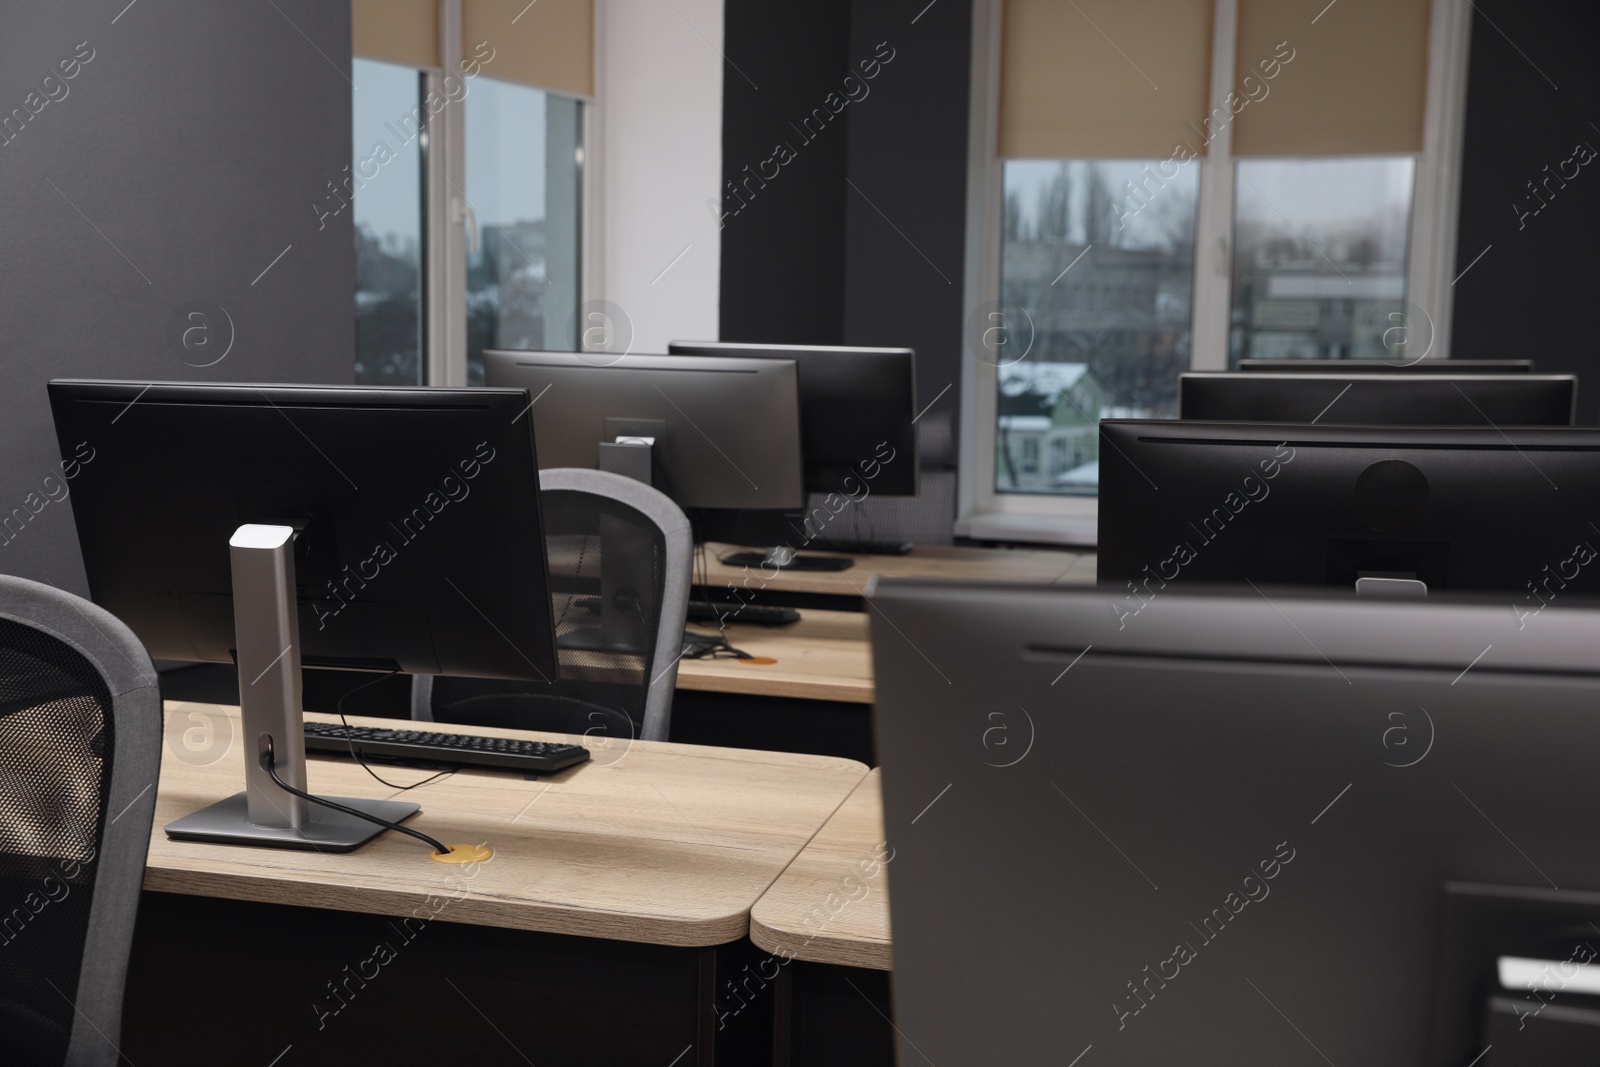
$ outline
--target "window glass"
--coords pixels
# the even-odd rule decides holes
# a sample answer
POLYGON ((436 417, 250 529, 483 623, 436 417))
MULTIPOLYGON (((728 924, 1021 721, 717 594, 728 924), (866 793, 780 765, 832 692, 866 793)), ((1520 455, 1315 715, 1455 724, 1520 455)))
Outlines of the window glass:
POLYGON ((474 79, 465 101, 466 197, 471 213, 467 252, 468 384, 483 384, 483 349, 494 347, 570 351, 576 347, 579 258, 579 180, 581 160, 581 104, 574 99, 480 76, 474 79))
POLYGON ((1406 303, 1407 263, 1414 162, 1409 156, 1282 160, 1254 159, 1237 163, 1230 353, 1233 367, 1243 358, 1270 359, 1420 358, 1425 352, 1408 350, 1431 336, 1431 327, 1406 303))
MULTIPOLYGON (((422 75, 417 69, 357 58, 352 61, 353 151, 348 193, 352 203, 356 250, 356 349, 355 382, 362 384, 414 385, 426 382, 423 354, 422 255, 423 222, 421 124, 422 75)), ((327 209, 343 203, 339 195, 330 189, 323 203, 327 209)))
POLYGON ((1155 417, 1176 415, 1178 374, 1189 367, 1198 166, 1174 161, 1006 161, 1000 316, 983 348, 998 368, 996 490, 1003 493, 1094 494, 1098 484, 1098 420, 1102 417, 1155 417))

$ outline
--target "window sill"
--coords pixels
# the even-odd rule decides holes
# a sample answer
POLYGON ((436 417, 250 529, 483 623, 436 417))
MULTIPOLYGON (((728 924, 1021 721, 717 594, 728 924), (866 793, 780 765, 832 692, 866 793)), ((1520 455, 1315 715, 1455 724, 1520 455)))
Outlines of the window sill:
POLYGON ((954 531, 957 536, 975 540, 1047 544, 1088 548, 1097 547, 1097 518, 990 512, 972 514, 956 521, 954 531))

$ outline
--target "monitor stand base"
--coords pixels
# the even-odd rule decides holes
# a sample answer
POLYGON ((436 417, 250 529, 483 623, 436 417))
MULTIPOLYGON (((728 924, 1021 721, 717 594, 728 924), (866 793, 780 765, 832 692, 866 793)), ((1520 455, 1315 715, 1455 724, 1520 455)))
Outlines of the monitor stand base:
MULTIPOLYGON (((247 793, 241 792, 168 824, 165 829, 169 838, 239 845, 274 847, 333 853, 350 852, 384 831, 385 827, 330 809, 318 807, 312 812, 308 824, 300 828, 262 826, 248 821, 247 793)), ((417 803, 338 797, 329 797, 334 801, 392 823, 398 823, 421 810, 417 803)))
POLYGON ((735 552, 721 558, 720 562, 727 565, 749 567, 770 566, 797 572, 837 572, 851 568, 855 562, 852 558, 837 556, 801 555, 786 546, 778 546, 763 552, 735 552))

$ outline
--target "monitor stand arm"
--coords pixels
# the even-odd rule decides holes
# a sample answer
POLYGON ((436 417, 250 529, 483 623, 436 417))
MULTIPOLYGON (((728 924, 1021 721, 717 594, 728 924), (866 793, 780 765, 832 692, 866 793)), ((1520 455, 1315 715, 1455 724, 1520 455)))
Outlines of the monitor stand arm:
MULTIPOLYGON (((241 744, 245 757, 246 790, 168 824, 165 831, 172 838, 334 852, 348 852, 383 831, 382 826, 309 802, 280 788, 267 772, 267 754, 271 752, 274 772, 286 783, 307 792, 301 695, 301 673, 292 526, 241 525, 230 539, 237 664, 241 713, 241 744)), ((419 811, 419 804, 337 797, 330 799, 390 822, 400 821, 419 811)))
POLYGON ((598 469, 631 478, 648 486, 653 485, 653 441, 648 438, 634 438, 600 443, 598 447, 598 469))

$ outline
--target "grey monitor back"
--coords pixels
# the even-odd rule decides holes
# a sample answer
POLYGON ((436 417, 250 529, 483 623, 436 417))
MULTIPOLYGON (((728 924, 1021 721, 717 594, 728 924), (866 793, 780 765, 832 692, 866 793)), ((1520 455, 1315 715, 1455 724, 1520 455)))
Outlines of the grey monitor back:
POLYGON ((1161 595, 1123 627, 1105 592, 881 580, 872 591, 877 747, 882 763, 895 965, 895 1010, 902 1064, 1071 1063, 1091 1046, 1085 1065, 1358 1063, 1366 1067, 1465 1064, 1479 1053, 1465 993, 1438 996, 1446 882, 1483 883, 1517 893, 1600 890, 1600 855, 1589 842, 1600 801, 1592 754, 1600 747, 1600 612, 1553 608, 1522 629, 1506 604, 1376 602, 1293 594, 1161 595))
POLYGON ((796 368, 793 361, 692 356, 490 350, 484 353, 486 381, 495 386, 526 388, 530 393, 541 468, 596 468, 601 441, 613 441, 618 433, 656 437, 657 487, 683 508, 794 508, 804 502, 796 368))
POLYGON ((919 475, 915 357, 913 349, 677 341, 668 344, 672 354, 741 358, 789 359, 796 363, 801 406, 801 428, 805 459, 805 486, 809 493, 859 493, 865 470, 878 469, 870 491, 877 496, 916 496, 919 475), (895 457, 892 462, 877 463, 887 454, 895 457))
POLYGON ((1530 359, 1495 359, 1479 360, 1444 358, 1426 358, 1408 361, 1395 361, 1365 358, 1324 360, 1312 359, 1244 359, 1239 361, 1237 369, 1242 372, 1259 373, 1327 373, 1340 374, 1369 373, 1400 373, 1404 374, 1437 373, 1449 375, 1478 374, 1530 374, 1534 372, 1534 361, 1530 359))
POLYGON ((1589 566, 1600 538, 1591 504, 1600 494, 1600 431, 1590 427, 1443 427, 1312 425, 1104 419, 1101 424, 1098 582, 1119 591, 1129 612, 1164 584, 1225 582, 1353 588, 1361 576, 1409 576, 1437 590, 1505 592, 1528 612, 1558 597, 1600 594, 1600 567, 1589 566))
POLYGON ((1483 426, 1566 426, 1575 423, 1577 380, 1573 375, 1398 373, 1394 374, 1185 372, 1179 376, 1179 410, 1181 419, 1251 422, 1281 422, 1382 425, 1483 426))

